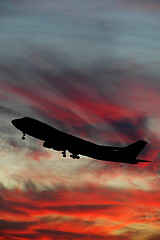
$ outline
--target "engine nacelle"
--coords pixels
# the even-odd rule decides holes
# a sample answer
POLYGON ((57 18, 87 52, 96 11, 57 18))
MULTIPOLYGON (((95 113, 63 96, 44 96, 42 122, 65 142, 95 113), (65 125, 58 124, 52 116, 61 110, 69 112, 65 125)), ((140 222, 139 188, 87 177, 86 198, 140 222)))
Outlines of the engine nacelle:
POLYGON ((43 147, 51 149, 49 148, 52 148, 51 143, 45 141, 43 144, 43 147))
POLYGON ((51 143, 46 141, 43 143, 43 147, 50 149, 51 148, 55 150, 60 151, 61 150, 60 146, 57 145, 59 144, 51 143))

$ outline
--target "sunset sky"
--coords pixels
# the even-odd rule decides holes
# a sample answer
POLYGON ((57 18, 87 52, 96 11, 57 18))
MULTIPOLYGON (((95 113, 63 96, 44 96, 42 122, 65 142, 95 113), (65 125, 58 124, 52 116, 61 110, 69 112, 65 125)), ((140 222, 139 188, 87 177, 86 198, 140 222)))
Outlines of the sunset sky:
POLYGON ((160 235, 160 29, 160 0, 58 0, 0 0, 0 7, 0 240, 134 240, 160 240, 160 235), (65 159, 60 152, 42 148, 43 142, 26 135, 26 141, 21 141, 22 133, 12 126, 11 120, 25 116, 34 118, 44 122, 60 130, 99 144, 117 146, 124 146, 141 139, 149 143, 139 157, 153 162, 134 165, 99 161, 82 156, 79 160, 70 158, 68 153, 65 159))

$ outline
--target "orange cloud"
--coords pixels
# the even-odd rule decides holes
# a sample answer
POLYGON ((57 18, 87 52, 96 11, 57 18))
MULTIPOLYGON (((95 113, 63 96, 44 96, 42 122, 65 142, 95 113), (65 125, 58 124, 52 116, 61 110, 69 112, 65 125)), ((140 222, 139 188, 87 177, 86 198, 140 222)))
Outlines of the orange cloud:
MULTIPOLYGON (((0 212, 2 220, 0 222, 0 228, 3 236, 7 236, 13 239, 17 237, 27 239, 33 239, 33 237, 40 239, 53 239, 53 236, 56 240, 60 236, 66 237, 70 235, 70 239, 81 239, 85 237, 85 239, 124 239, 128 240, 132 239, 132 233, 138 230, 137 224, 145 224, 151 229, 159 229, 159 215, 160 205, 159 192, 151 192, 139 190, 130 191, 122 190, 121 191, 105 188, 90 188, 76 189, 72 189, 68 190, 59 188, 56 192, 50 190, 46 191, 38 192, 35 190, 24 192, 16 190, 12 190, 1 189, 0 212), (127 231, 127 233, 123 232, 123 228, 128 228, 135 226, 135 230, 127 231)), ((147 238, 141 238, 145 240, 147 238)))

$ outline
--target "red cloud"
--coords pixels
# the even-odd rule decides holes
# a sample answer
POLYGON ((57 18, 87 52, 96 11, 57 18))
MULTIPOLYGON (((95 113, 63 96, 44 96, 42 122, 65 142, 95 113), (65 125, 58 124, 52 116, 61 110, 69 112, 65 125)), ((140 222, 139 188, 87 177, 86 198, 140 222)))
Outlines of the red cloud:
MULTIPOLYGON (((122 91, 127 100, 124 105, 120 100, 111 102, 104 98, 102 98, 94 91, 90 89, 89 93, 73 92, 69 96, 46 93, 42 88, 37 91, 11 85, 4 88, 11 93, 22 98, 41 114, 64 123, 73 124, 79 127, 88 124, 98 125, 105 121, 114 127, 119 138, 125 142, 129 142, 130 133, 140 136, 144 134, 149 135, 152 140, 151 150, 146 152, 147 158, 155 161, 142 169, 137 166, 114 165, 110 164, 104 165, 99 163, 99 168, 90 164, 90 168, 86 165, 79 170, 71 172, 79 175, 72 179, 76 179, 74 184, 67 184, 67 177, 59 180, 57 185, 54 184, 54 192, 51 185, 44 191, 38 191, 35 185, 31 183, 26 184, 26 191, 1 189, 0 208, 0 214, 1 218, 0 225, 0 239, 11 239, 13 240, 22 239, 26 240, 31 239, 49 240, 50 239, 70 239, 77 240, 86 239, 131 240, 134 238, 134 232, 140 231, 137 225, 145 224, 146 228, 145 231, 147 235, 142 240, 150 237, 150 230, 159 229, 160 194, 157 182, 158 181, 157 172, 159 168, 159 143, 151 132, 148 134, 147 125, 142 129, 137 127, 145 115, 149 113, 148 108, 143 104, 142 99, 151 107, 156 99, 159 103, 159 97, 156 93, 156 91, 145 86, 140 86, 141 90, 141 94, 137 93, 132 95, 131 91, 122 91), (139 173, 146 181, 146 188, 136 181, 136 178, 139 173), (86 176, 83 183, 78 185, 78 180, 86 176), (119 185, 115 187, 114 182, 118 181, 119 185), (148 98, 143 98, 147 91, 148 98), (128 135, 122 132, 129 131, 128 135), (123 178, 121 170, 124 170, 123 178), (128 127, 126 131, 124 125, 128 127)), ((26 153, 28 157, 37 160, 41 157, 48 157, 43 153, 36 151, 26 153)), ((114 131, 109 131, 110 137, 110 141, 115 142, 114 131)), ((132 90, 134 93, 138 90, 136 85, 132 84, 132 90)), ((152 110, 152 115, 157 109, 158 103, 152 110)), ((108 139, 104 133, 103 138, 108 139)))
MULTIPOLYGON (((34 89, 22 87, 10 84, 1 87, 11 93, 23 99, 32 106, 31 107, 43 116, 50 119, 63 123, 64 126, 71 126, 78 127, 80 132, 77 134, 83 135, 88 137, 84 129, 86 125, 93 125, 95 132, 94 137, 98 135, 101 142, 109 142, 113 144, 120 142, 131 143, 131 141, 135 141, 140 139, 151 140, 149 143, 151 146, 151 153, 147 153, 147 158, 154 162, 154 169, 158 168, 157 155, 158 157, 158 148, 152 148, 153 146, 157 145, 157 139, 154 138, 154 133, 148 128, 147 121, 148 117, 158 116, 159 103, 160 99, 158 90, 148 85, 143 83, 129 81, 122 85, 118 86, 121 93, 116 95, 116 100, 112 96, 112 101, 108 101, 105 95, 101 97, 99 93, 90 88, 86 93, 82 87, 79 89, 70 86, 70 91, 66 93, 67 92, 56 92, 51 93, 51 91, 42 89, 41 87, 36 91, 34 89), (101 126, 105 121, 109 126, 101 130, 101 126)), ((39 158, 38 153, 35 153, 33 157, 37 160, 39 158)), ((113 93, 115 96, 116 92, 113 93)))
POLYGON ((125 190, 118 191, 111 189, 97 187, 92 188, 72 189, 69 190, 60 188, 55 192, 50 190, 41 192, 35 190, 24 192, 12 190, 1 189, 0 212, 2 220, 0 222, 1 236, 10 239, 60 239, 67 239, 69 236, 69 239, 79 240, 83 238, 88 239, 109 239, 113 240, 124 239, 128 240, 132 239, 133 230, 127 233, 123 233, 123 229, 132 225, 135 226, 135 231, 139 231, 135 224, 146 224, 146 233, 147 231, 147 223, 150 229, 159 228, 159 217, 158 213, 160 208, 160 196, 159 192, 151 192, 139 190, 130 190, 129 192, 125 190), (118 230, 119 234, 114 233, 118 230))
POLYGON ((50 118, 68 122, 71 124, 80 125, 85 122, 96 123, 100 122, 103 120, 111 119, 119 120, 119 119, 138 116, 134 111, 125 108, 121 106, 115 105, 104 100, 99 96, 94 91, 86 94, 82 92, 77 91, 77 92, 71 95, 66 97, 63 95, 58 95, 54 93, 52 95, 50 92, 46 93, 43 89, 39 89, 38 92, 34 90, 12 85, 9 85, 4 88, 11 92, 9 93, 15 94, 20 96, 30 103, 32 107, 46 114, 50 118))
POLYGON ((51 153, 49 152, 45 152, 37 150, 33 150, 35 151, 28 151, 25 155, 27 158, 38 161, 41 159, 50 159, 51 157, 51 153))

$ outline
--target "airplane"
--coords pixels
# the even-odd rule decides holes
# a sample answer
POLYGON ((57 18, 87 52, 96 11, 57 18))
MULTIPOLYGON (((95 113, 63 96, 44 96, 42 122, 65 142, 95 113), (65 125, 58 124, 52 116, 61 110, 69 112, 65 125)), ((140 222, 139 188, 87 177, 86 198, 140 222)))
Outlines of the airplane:
POLYGON ((11 122, 17 129, 21 131, 23 135, 21 140, 25 140, 25 134, 44 141, 43 146, 44 147, 49 149, 53 149, 58 151, 62 151, 63 157, 66 157, 66 153, 67 149, 71 154, 70 157, 74 159, 79 159, 81 155, 89 157, 98 160, 116 162, 132 164, 137 164, 140 162, 150 162, 152 161, 138 159, 136 158, 147 143, 146 141, 140 140, 125 147, 119 147, 100 145, 94 143, 72 135, 61 131, 55 128, 50 126, 47 124, 35 119, 28 117, 22 117, 24 118, 16 119, 12 120, 11 122))

